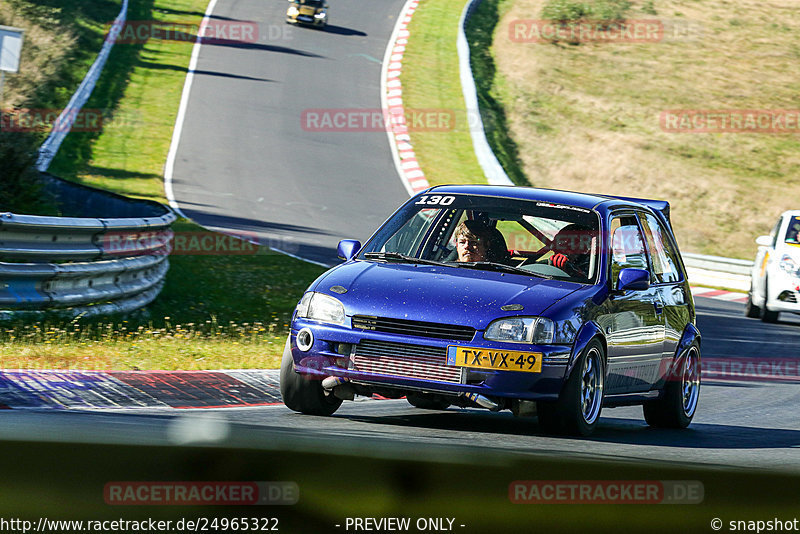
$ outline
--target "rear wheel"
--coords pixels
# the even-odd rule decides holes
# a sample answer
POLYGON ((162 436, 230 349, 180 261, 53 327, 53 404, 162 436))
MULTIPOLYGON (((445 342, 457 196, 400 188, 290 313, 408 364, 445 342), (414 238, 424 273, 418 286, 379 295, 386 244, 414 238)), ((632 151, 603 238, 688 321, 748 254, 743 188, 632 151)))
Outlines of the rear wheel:
POLYGON ((280 388, 282 399, 285 405, 292 410, 306 414, 328 416, 334 413, 342 403, 342 400, 331 394, 326 396, 321 384, 321 380, 309 378, 296 372, 290 346, 290 339, 287 339, 282 359, 280 377, 280 388))
POLYGON ((679 372, 670 376, 661 397, 657 400, 646 402, 643 406, 643 411, 646 422, 651 426, 670 428, 686 428, 690 423, 696 410, 699 398, 700 384, 700 350, 696 341, 689 348, 681 358, 679 372))
POLYGON ((765 278, 764 293, 764 306, 760 309, 761 319, 763 322, 772 323, 776 323, 778 319, 779 312, 775 311, 768 310, 768 282, 765 278))
POLYGON ((562 391, 557 402, 553 403, 539 402, 537 406, 540 427, 547 432, 561 432, 573 435, 587 436, 593 432, 597 424, 602 407, 605 372, 603 345, 595 338, 585 349, 562 391))
POLYGON ((437 410, 446 410, 451 404, 445 401, 423 395, 415 394, 410 394, 406 396, 407 401, 413 406, 420 409, 437 410))

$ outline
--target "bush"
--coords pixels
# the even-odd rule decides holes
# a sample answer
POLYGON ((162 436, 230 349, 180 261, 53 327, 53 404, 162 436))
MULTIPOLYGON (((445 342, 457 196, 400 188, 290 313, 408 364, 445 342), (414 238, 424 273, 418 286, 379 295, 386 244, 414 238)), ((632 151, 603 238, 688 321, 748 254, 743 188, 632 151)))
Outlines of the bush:
POLYGON ((35 165, 39 140, 37 136, 27 133, 0 130, 0 211, 10 211, 16 213, 42 215, 58 215, 55 199, 44 188, 35 165))

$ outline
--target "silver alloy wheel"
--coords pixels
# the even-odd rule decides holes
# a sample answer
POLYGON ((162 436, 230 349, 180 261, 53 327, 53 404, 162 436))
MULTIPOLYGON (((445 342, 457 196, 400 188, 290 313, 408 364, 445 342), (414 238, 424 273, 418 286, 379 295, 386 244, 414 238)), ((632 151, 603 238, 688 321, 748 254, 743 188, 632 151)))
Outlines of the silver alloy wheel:
POLYGON ((584 359, 581 377, 581 410, 583 418, 587 424, 593 424, 599 415, 602 402, 603 388, 603 380, 602 365, 599 352, 596 348, 592 347, 584 359))
POLYGON ((682 378, 682 389, 683 409, 684 413, 687 417, 691 417, 695 412, 698 402, 700 383, 700 371, 699 352, 696 346, 692 346, 687 353, 684 359, 682 378))

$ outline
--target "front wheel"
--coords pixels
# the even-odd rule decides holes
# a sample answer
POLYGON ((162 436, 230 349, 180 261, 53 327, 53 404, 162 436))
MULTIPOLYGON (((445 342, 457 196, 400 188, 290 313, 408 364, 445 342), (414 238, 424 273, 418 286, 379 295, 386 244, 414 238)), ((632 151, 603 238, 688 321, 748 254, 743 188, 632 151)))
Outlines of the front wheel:
POLYGON ((643 411, 646 422, 651 426, 669 428, 686 428, 692 420, 697 408, 700 388, 700 352, 698 344, 694 342, 687 350, 680 361, 678 374, 670 374, 661 397, 656 400, 646 402, 643 406, 643 411))
POLYGON ((546 432, 563 432, 571 435, 588 436, 593 432, 597 425, 602 406, 605 374, 604 348, 598 339, 594 339, 585 349, 563 389, 556 403, 539 402, 537 406, 540 427, 546 432))
POLYGON ((752 299, 753 295, 753 287, 751 282, 751 286, 747 296, 747 300, 745 306, 745 316, 749 318, 759 318, 761 314, 761 310, 760 307, 754 304, 752 299))
POLYGON ((292 410, 306 414, 328 416, 334 413, 342 403, 342 400, 331 394, 326 396, 321 384, 321 380, 307 377, 296 372, 291 351, 290 339, 287 339, 282 359, 280 375, 280 388, 282 399, 285 405, 292 410))

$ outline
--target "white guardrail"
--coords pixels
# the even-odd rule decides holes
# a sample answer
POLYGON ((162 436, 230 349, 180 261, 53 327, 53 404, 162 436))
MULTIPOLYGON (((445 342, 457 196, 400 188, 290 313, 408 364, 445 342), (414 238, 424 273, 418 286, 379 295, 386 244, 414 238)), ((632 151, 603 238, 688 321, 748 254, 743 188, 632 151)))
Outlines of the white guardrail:
MULTIPOLYGON (((469 44, 466 35, 466 25, 470 17, 479 6, 482 0, 470 0, 465 4, 459 23, 457 42, 457 48, 459 60, 460 78, 468 116, 471 122, 470 130, 475 153, 489 184, 495 185, 514 185, 493 152, 487 140, 480 112, 476 86, 471 68, 469 44)), ((687 271, 687 275, 691 283, 747 291, 750 287, 750 273, 753 265, 752 261, 705 255, 686 253, 682 255, 687 271)))
POLYGON ((161 291, 169 265, 168 258, 173 234, 169 226, 177 217, 170 209, 156 202, 129 199, 122 196, 64 181, 44 173, 56 155, 64 139, 71 129, 76 117, 91 95, 118 35, 126 20, 128 0, 123 0, 121 11, 111 27, 101 51, 74 95, 55 123, 51 133, 41 147, 36 165, 49 192, 54 195, 63 213, 76 215, 72 217, 52 217, 0 212, 0 318, 12 317, 19 311, 63 310, 73 316, 87 316, 129 312, 149 304, 161 291))

